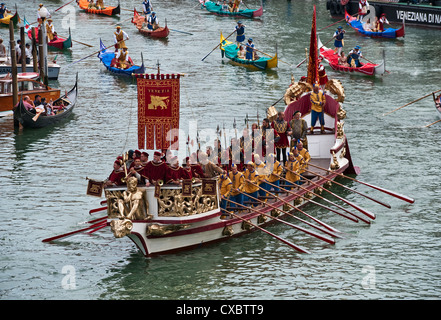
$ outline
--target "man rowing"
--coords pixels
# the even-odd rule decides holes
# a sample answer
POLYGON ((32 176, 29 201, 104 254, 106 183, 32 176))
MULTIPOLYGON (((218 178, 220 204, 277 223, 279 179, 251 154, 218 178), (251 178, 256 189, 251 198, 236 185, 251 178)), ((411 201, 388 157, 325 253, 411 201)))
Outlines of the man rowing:
POLYGON ((340 57, 342 49, 344 45, 344 38, 345 30, 340 26, 339 26, 334 34, 333 39, 334 37, 334 48, 335 46, 334 54, 338 54, 340 57))
POLYGON ((155 12, 152 12, 147 21, 147 28, 152 31, 158 29, 159 27, 159 23, 155 12))
POLYGON ((124 31, 122 30, 120 26, 117 26, 116 29, 115 33, 114 31, 114 36, 115 48, 118 49, 123 48, 125 45, 125 41, 128 40, 129 40, 129 38, 128 34, 124 31))
POLYGON ((237 26, 235 28, 236 34, 236 38, 237 46, 239 49, 240 43, 242 43, 245 39, 245 25, 242 24, 242 21, 238 21, 237 24, 237 26))
POLYGON ((351 67, 361 67, 362 65, 360 61, 359 62, 360 57, 362 57, 361 47, 359 46, 357 46, 348 53, 347 61, 348 63, 351 67))

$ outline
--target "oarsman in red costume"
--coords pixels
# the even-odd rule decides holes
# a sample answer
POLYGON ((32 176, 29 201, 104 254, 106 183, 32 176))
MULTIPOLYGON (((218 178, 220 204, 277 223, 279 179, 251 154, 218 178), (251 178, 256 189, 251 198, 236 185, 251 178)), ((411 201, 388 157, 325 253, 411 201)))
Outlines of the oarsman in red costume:
POLYGON ((359 4, 357 20, 361 20, 368 12, 367 12, 369 8, 369 4, 367 0, 359 0, 359 4))
POLYGON ((171 158, 170 163, 167 167, 165 183, 168 184, 174 184, 178 185, 181 184, 181 180, 184 179, 188 179, 188 175, 186 171, 179 164, 178 158, 179 157, 175 156, 171 158))
POLYGON ((153 156, 153 160, 148 162, 144 167, 143 176, 147 179, 153 184, 160 180, 164 181, 165 179, 166 174, 167 164, 161 160, 161 156, 162 156, 161 152, 156 151, 153 156))
POLYGON ((323 92, 325 89, 326 83, 328 82, 328 78, 326 72, 326 71, 322 63, 323 58, 321 55, 319 58, 319 66, 318 71, 319 79, 319 83, 323 92))
POLYGON ((386 15, 385 13, 382 13, 379 20, 378 19, 379 30, 377 31, 382 32, 384 32, 384 24, 388 24, 389 26, 389 21, 387 20, 386 15))
POLYGON ((146 167, 145 166, 147 165, 148 161, 149 154, 147 152, 143 151, 140 156, 142 166, 146 167))
POLYGON ((184 162, 183 165, 183 169, 185 170, 188 177, 187 179, 192 179, 193 177, 192 169, 190 163, 190 158, 188 157, 186 157, 184 162))
POLYGON ((121 164, 120 160, 116 160, 113 165, 114 170, 111 173, 105 183, 106 186, 118 186, 125 185, 125 183, 121 180, 125 177, 125 173, 121 165, 121 164))

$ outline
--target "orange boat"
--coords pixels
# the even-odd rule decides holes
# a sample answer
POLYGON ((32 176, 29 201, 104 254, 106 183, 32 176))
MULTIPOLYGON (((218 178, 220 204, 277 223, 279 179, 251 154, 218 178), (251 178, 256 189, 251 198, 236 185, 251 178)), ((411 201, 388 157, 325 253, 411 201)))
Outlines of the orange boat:
MULTIPOLYGON (((36 95, 40 95, 42 98, 46 98, 47 101, 53 100, 54 101, 60 97, 60 89, 54 89, 38 81, 25 78, 18 78, 18 95, 20 100, 20 96, 28 96, 34 101, 36 95)), ((9 76, 4 78, 0 79, 0 117, 5 116, 12 115, 13 111, 13 103, 12 80, 9 76)))
POLYGON ((84 10, 89 13, 102 15, 106 15, 110 16, 120 14, 120 4, 118 0, 118 6, 114 7, 115 6, 108 6, 104 9, 101 9, 89 8, 89 2, 86 0, 79 0, 77 2, 80 8, 80 9, 84 10))

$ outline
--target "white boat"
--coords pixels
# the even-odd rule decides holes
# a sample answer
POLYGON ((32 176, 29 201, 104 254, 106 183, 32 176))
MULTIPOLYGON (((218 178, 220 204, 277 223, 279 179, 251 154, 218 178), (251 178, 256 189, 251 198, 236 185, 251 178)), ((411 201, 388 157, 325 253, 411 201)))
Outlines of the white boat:
MULTIPOLYGON (((48 65, 48 79, 51 80, 57 80, 60 72, 61 66, 56 63, 53 63, 49 62, 48 65)), ((7 74, 12 72, 12 68, 11 66, 10 59, 4 58, 0 58, 0 75, 5 74, 7 74)), ((33 68, 33 64, 27 64, 25 70, 26 73, 34 72, 33 68)), ((17 63, 17 72, 22 73, 22 68, 23 70, 21 63, 17 63)))

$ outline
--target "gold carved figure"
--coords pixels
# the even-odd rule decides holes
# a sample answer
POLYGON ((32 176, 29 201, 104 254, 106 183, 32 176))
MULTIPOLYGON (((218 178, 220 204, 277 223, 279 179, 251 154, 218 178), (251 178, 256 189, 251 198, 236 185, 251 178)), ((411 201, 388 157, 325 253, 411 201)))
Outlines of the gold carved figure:
POLYGON ((130 220, 139 220, 150 219, 153 217, 148 214, 148 203, 146 200, 146 196, 145 191, 138 188, 137 185, 138 181, 136 177, 130 177, 127 181, 127 190, 122 193, 122 197, 116 200, 120 218, 126 218, 130 220))

